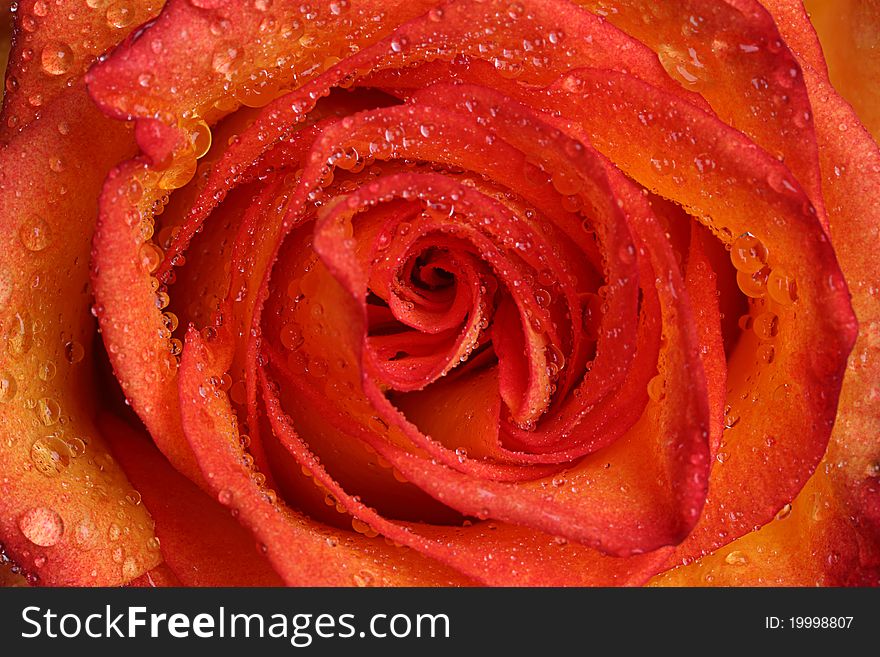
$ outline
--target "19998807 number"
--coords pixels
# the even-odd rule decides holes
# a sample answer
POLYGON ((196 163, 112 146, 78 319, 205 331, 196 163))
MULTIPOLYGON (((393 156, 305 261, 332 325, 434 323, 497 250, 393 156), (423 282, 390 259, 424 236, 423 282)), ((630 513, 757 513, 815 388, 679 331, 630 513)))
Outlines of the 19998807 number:
POLYGON ((803 617, 793 616, 789 618, 790 627, 794 629, 846 629, 850 628, 854 617, 850 616, 830 617, 821 617, 817 616, 813 617, 803 617))

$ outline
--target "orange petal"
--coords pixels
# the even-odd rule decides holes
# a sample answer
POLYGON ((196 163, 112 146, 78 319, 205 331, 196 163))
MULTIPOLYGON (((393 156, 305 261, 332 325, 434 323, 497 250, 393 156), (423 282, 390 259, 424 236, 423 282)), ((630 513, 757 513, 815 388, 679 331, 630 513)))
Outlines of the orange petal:
POLYGON ((45 584, 113 585, 132 579, 157 564, 160 557, 147 546, 153 536, 152 521, 144 507, 131 504, 132 489, 92 419, 96 405, 93 360, 94 322, 89 312, 88 255, 96 208, 96 197, 106 169, 134 149, 129 128, 100 116, 80 84, 61 92, 36 121, 0 152, 0 240, 0 315, 3 321, 5 349, 0 361, 3 382, 0 423, 5 440, 0 444, 0 535, 8 554, 24 569, 45 584))

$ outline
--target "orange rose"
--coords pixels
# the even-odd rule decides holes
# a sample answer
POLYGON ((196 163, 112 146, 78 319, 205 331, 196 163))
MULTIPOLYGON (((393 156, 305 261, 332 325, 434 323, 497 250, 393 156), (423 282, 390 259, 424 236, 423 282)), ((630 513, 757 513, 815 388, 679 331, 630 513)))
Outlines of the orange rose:
MULTIPOLYGON (((880 152, 851 109, 832 89, 821 50, 801 3, 751 0, 650 2, 538 0, 381 3, 191 0, 122 3, 32 0, 18 3, 2 116, 0 307, 5 341, 0 364, 0 537, 6 558, 33 583, 56 585, 588 585, 659 584, 877 584, 880 561, 877 262, 866 246, 876 234, 880 152)), ((870 121, 877 108, 843 68, 836 71, 870 121)), ((877 6, 852 1, 852 14, 877 25, 877 6)))

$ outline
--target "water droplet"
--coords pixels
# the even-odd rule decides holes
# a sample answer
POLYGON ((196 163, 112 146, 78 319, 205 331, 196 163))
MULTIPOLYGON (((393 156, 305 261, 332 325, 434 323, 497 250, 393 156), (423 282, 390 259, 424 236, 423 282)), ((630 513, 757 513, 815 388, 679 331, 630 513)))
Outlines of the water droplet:
POLYGON ((729 406, 725 410, 724 423, 724 427, 728 429, 733 428, 739 422, 740 418, 739 413, 734 409, 729 406))
POLYGON ((552 298, 550 292, 542 288, 540 288, 535 291, 535 300, 538 305, 543 308, 548 308, 551 302, 552 298))
POLYGON ((35 545, 43 547, 50 547, 55 545, 61 540, 64 530, 64 524, 60 515, 55 511, 46 507, 36 507, 28 510, 18 519, 18 526, 25 538, 35 545))
POLYGON ((97 526, 91 517, 86 516, 74 527, 73 536, 74 541, 79 548, 83 550, 90 550, 97 546, 99 539, 97 526))
POLYGON ((700 78, 697 73, 703 74, 703 66, 693 48, 689 49, 687 54, 678 50, 674 45, 662 44, 658 47, 658 58, 661 64, 670 76, 686 86, 692 88, 700 82, 700 78))
POLYGON ((161 248, 152 242, 146 242, 139 248, 140 265, 142 270, 146 273, 151 274, 157 271, 164 259, 164 254, 161 248))
POLYGON ((57 423, 61 415, 61 408, 59 403, 54 399, 46 397, 39 400, 37 404, 37 414, 45 426, 51 426, 56 423, 57 423))
POLYGON ((72 455, 68 444, 56 436, 48 436, 37 439, 33 444, 30 451, 30 458, 36 469, 45 476, 52 477, 58 476, 68 467, 72 455))
POLYGON ((758 315, 754 320, 751 327, 760 340, 771 341, 777 336, 779 329, 779 323, 778 316, 771 312, 765 312, 758 315))
POLYGON ((51 381, 55 376, 57 372, 57 367, 53 361, 46 361, 39 366, 38 371, 38 375, 41 380, 45 382, 51 381))
POLYGON ((730 251, 730 258, 735 268, 740 272, 748 274, 752 274, 757 272, 765 266, 768 253, 766 248, 760 240, 750 233, 745 233, 735 240, 730 251))
POLYGON ((373 430, 381 433, 385 433, 389 430, 389 425, 381 418, 378 416, 372 416, 370 419, 370 425, 373 430))
POLYGON ((583 186, 583 180, 575 173, 561 169, 554 172, 551 179, 553 186, 558 193, 564 196, 570 196, 579 193, 583 186))
POLYGON ((212 135, 211 130, 207 123, 203 120, 197 120, 190 128, 190 141, 192 145, 194 155, 197 159, 203 157, 210 149, 212 142, 212 135))
POLYGON ((197 168, 197 159, 189 152, 185 152, 176 157, 164 172, 158 183, 159 188, 168 191, 180 188, 184 186, 190 182, 194 176, 197 168))
POLYGON ((14 398, 17 390, 17 384, 15 379, 12 374, 6 371, 0 371, 0 402, 8 402, 14 398))
POLYGON ((373 585, 375 578, 371 572, 363 570, 353 575, 353 580, 356 586, 361 587, 369 587, 373 585))
POLYGON ((789 399, 792 394, 792 386, 789 384, 782 384, 775 389, 773 395, 774 400, 778 403, 785 403, 789 399))
POLYGON ((767 282, 767 291, 771 299, 782 305, 789 305, 793 303, 797 300, 797 287, 795 279, 784 270, 776 267, 769 274, 767 282))
POLYGON ((140 568, 137 561, 134 557, 127 557, 124 561, 122 567, 122 574, 124 579, 129 580, 136 578, 140 573, 140 568))
POLYGON ((233 500, 233 492, 228 489, 222 489, 218 494, 218 501, 225 506, 227 506, 231 504, 233 500))
POLYGON ((792 511, 792 504, 785 504, 776 515, 776 520, 783 520, 789 517, 792 511))
POLYGON ((158 291, 155 296, 155 304, 158 309, 163 309, 167 307, 170 303, 170 298, 166 291, 158 291))
POLYGON ((279 337, 282 345, 286 349, 293 351, 297 350, 304 342, 304 337, 297 322, 289 322, 282 327, 279 337))
POLYGON ((665 398, 665 384, 664 377, 658 374, 651 379, 648 384, 648 395, 653 401, 658 402, 665 398))
POLYGON ((55 76, 67 73, 72 68, 74 56, 69 46, 61 42, 55 41, 50 41, 43 49, 41 53, 41 65, 43 70, 46 74, 55 76))
POLYGON ((736 550, 729 552, 725 558, 725 562, 730 565, 734 565, 741 566, 749 564, 749 559, 747 555, 741 551, 736 550))
POLYGON ((47 248, 51 242, 51 231, 47 222, 39 216, 32 216, 29 220, 23 223, 19 231, 19 237, 22 244, 25 248, 31 251, 38 252, 47 248))
POLYGON ((127 2, 115 2, 108 7, 106 13, 106 20, 109 26, 119 29, 129 26, 134 20, 135 14, 129 6, 127 2))
POLYGON ((375 531, 370 525, 365 522, 353 517, 351 521, 352 526, 355 531, 369 538, 372 538, 378 536, 378 532, 375 531))
POLYGON ((737 283, 742 292, 748 296, 754 298, 760 298, 764 296, 766 292, 766 282, 770 272, 769 268, 765 267, 752 274, 741 271, 737 271, 737 283))
POLYGON ((775 347, 771 344, 760 344, 757 349, 757 355, 759 363, 767 364, 771 364, 775 357, 775 347))
POLYGON ((219 74, 230 77, 237 70, 241 63, 242 55, 242 48, 232 43, 227 43, 218 47, 213 56, 212 61, 213 69, 219 74))
POLYGON ((86 450, 86 445, 85 441, 80 438, 76 437, 66 439, 66 442, 73 457, 76 458, 83 455, 86 450))
POLYGON ((72 364, 78 363, 84 358, 85 352, 83 345, 76 341, 70 341, 65 344, 65 356, 68 362, 72 364))
POLYGON ((694 165, 701 174, 713 171, 716 167, 716 161, 708 154, 704 153, 695 157, 694 161, 694 165))

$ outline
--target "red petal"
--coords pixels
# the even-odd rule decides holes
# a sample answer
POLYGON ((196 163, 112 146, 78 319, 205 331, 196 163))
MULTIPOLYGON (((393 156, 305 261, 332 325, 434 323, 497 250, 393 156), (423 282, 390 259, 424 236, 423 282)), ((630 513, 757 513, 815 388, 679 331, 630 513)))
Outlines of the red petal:
POLYGON ((156 544, 156 549, 160 549, 166 563, 183 586, 279 586, 282 582, 259 552, 253 537, 230 516, 227 510, 172 468, 156 449, 148 438, 115 416, 104 414, 98 421, 108 434, 113 435, 112 450, 143 497, 143 502, 156 522, 156 535, 161 543, 156 544))
POLYGON ((226 369, 228 362, 217 361, 196 331, 190 328, 180 371, 180 401, 186 434, 210 487, 224 505, 228 506, 266 547, 266 557, 287 584, 351 586, 367 580, 388 585, 444 585, 468 583, 458 575, 411 552, 404 552, 379 542, 317 524, 284 505, 259 485, 246 465, 227 396, 213 392, 209 381, 212 376, 219 377, 226 369))
POLYGON ((93 7, 88 3, 77 0, 63 0, 53 3, 42 0, 18 0, 15 14, 15 36, 6 73, 6 92, 0 117, 0 142, 6 142, 45 111, 50 102, 68 86, 70 81, 78 80, 98 56, 124 39, 132 30, 157 14, 164 0, 141 0, 129 3, 112 3, 93 7))

